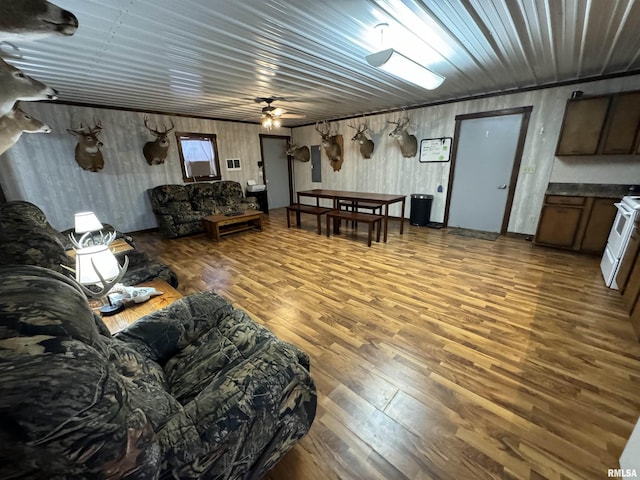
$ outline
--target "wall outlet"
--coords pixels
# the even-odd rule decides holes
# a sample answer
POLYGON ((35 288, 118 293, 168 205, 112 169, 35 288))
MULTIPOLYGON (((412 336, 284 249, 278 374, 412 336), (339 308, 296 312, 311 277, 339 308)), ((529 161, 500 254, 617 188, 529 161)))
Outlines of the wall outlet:
POLYGON ((536 167, 532 165, 528 165, 523 167, 522 172, 525 174, 530 174, 535 173, 536 169, 536 167))

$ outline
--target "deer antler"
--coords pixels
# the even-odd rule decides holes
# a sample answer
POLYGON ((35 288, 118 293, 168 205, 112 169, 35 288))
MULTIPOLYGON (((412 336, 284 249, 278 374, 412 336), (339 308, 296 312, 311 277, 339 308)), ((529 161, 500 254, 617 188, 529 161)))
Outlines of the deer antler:
POLYGON ((159 132, 156 130, 150 127, 148 123, 149 122, 149 118, 150 117, 146 116, 144 118, 144 126, 151 132, 156 135, 159 135, 159 132))
MULTIPOLYGON (((118 265, 118 273, 114 279, 107 282, 96 267, 92 258, 92 265, 96 272, 96 273, 100 280, 101 286, 99 291, 95 291, 88 288, 84 285, 80 283, 73 277, 68 277, 76 284, 77 284, 88 297, 99 299, 109 292, 122 278, 126 272, 129 264, 129 260, 128 256, 125 256, 125 260, 122 266, 118 265)), ((75 274, 75 270, 65 265, 60 265, 65 269, 75 274)))
POLYGON ((329 126, 328 126, 326 121, 323 121, 322 124, 322 130, 320 130, 320 128, 318 126, 320 122, 316 122, 316 124, 315 128, 322 137, 329 135, 330 132, 330 123, 329 126), (324 129, 326 128, 324 127, 329 127, 329 128, 324 129))

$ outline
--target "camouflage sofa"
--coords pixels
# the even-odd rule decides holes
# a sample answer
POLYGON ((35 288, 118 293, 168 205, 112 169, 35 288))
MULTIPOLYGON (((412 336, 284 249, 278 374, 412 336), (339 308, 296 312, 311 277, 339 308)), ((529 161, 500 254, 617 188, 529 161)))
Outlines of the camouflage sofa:
POLYGON ((212 183, 195 183, 183 185, 161 185, 149 190, 152 208, 157 220, 160 231, 169 238, 203 232, 202 217, 213 214, 223 214, 248 209, 259 210, 256 197, 244 197, 242 187, 237 181, 222 181, 212 183))
MULTIPOLYGON (((36 265, 48 268, 64 274, 69 273, 62 265, 71 268, 75 268, 75 261, 65 253, 72 246, 67 232, 60 232, 50 225, 41 209, 32 203, 24 201, 13 201, 0 205, 0 265, 36 265)), ((135 249, 117 256, 123 257, 125 254, 129 259, 129 266, 121 282, 127 285, 133 285, 158 278, 166 281, 174 287, 178 287, 178 278, 171 268, 164 264, 153 260, 144 252, 135 249)), ((119 236, 125 238, 133 247, 133 239, 119 232, 119 236)))
POLYGON ((164 309, 147 316, 112 337, 99 317, 94 315, 81 291, 65 276, 38 266, 0 267, 0 478, 43 480, 104 479, 259 479, 308 431, 316 410, 316 388, 309 374, 309 358, 297 348, 282 341, 214 293, 200 293, 183 298, 164 309))

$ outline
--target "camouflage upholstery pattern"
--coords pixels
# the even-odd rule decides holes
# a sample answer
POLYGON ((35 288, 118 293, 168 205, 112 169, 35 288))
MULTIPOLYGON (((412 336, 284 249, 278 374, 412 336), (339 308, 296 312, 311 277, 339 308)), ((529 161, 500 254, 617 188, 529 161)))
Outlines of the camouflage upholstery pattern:
POLYGON ((214 214, 224 214, 246 209, 259 210, 256 197, 244 197, 242 187, 237 181, 221 181, 212 183, 207 182, 182 185, 161 185, 149 190, 152 208, 157 219, 160 231, 169 238, 203 232, 202 217, 214 214))
POLYGON ((316 388, 309 374, 309 359, 302 351, 278 338, 214 293, 206 292, 184 297, 166 308, 143 318, 111 338, 100 318, 93 314, 80 290, 65 276, 39 266, 0 267, 0 462, 0 478, 61 479, 259 479, 308 431, 316 413, 316 388))
MULTIPOLYGON (((13 201, 0 205, 0 265, 34 265, 44 267, 68 275, 69 271, 61 265, 74 269, 75 261, 65 252, 72 246, 67 234, 57 231, 48 222, 45 215, 39 207, 29 202, 23 201, 13 201)), ((136 250, 119 255, 119 257, 129 256, 129 266, 122 280, 123 284, 134 285, 159 278, 166 281, 174 287, 178 287, 178 277, 167 265, 152 260, 146 253, 136 250)), ((120 264, 124 261, 121 257, 120 264)))

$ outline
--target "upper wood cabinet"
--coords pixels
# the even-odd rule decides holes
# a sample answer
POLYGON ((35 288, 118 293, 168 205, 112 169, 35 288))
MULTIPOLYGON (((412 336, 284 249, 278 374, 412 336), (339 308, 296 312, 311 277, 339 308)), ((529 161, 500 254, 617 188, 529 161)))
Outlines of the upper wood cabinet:
POLYGON ((593 155, 597 153, 600 136, 605 124, 607 113, 611 99, 609 95, 595 97, 572 99, 568 100, 556 152, 556 156, 569 155, 593 155))
POLYGON ((556 156, 571 155, 596 155, 629 154, 640 153, 640 142, 638 136, 640 121, 640 91, 580 98, 568 100, 556 151, 556 156))
POLYGON ((612 99, 607 124, 605 125, 600 153, 605 154, 629 154, 634 153, 634 148, 640 120, 640 92, 615 95, 612 99))

